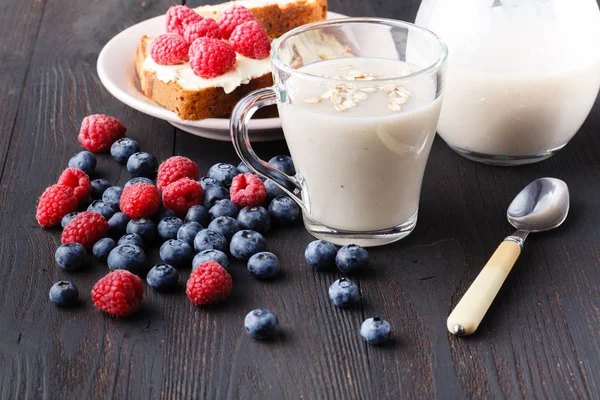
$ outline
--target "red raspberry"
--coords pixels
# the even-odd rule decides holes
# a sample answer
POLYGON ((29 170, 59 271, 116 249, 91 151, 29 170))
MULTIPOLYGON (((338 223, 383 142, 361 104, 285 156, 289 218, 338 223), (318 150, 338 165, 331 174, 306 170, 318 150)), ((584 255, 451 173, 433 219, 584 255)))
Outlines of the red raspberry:
POLYGON ((99 280, 94 286, 92 290, 92 298, 95 306, 111 315, 124 317, 133 314, 140 307, 143 296, 144 289, 142 280, 137 276, 126 270, 117 270, 108 274, 99 280))
POLYGON ((143 217, 148 218, 152 217, 160 207, 161 203, 160 195, 155 185, 141 183, 139 184, 134 184, 124 188, 120 198, 120 208, 122 212, 130 218, 139 218, 143 217))
POLYGON ((183 36, 184 31, 187 26, 201 21, 204 18, 198 14, 191 9, 186 6, 181 5, 177 5, 169 8, 166 14, 166 28, 167 32, 176 34, 180 36, 183 36))
POLYGON ((182 178, 170 184, 163 189, 162 196, 163 203, 165 208, 171 209, 180 217, 185 216, 188 210, 194 205, 198 205, 202 204, 204 196, 204 191, 199 182, 188 178, 182 178))
POLYGON ((175 65, 182 64, 188 60, 188 56, 189 44, 182 37, 175 34, 167 33, 168 34, 163 34, 153 39, 151 44, 150 53, 151 57, 157 64, 164 65, 175 65))
POLYGON ((88 115, 83 119, 78 138, 81 145, 86 149, 92 152, 101 152, 109 150, 112 144, 117 140, 125 136, 126 129, 124 125, 115 118, 102 114, 88 115))
POLYGON ((210 18, 207 18, 197 23, 191 24, 186 27, 183 35, 184 39, 189 43, 193 43, 197 38, 202 37, 208 37, 217 39, 221 39, 221 33, 218 25, 214 19, 210 18))
POLYGON ((243 174, 240 174, 233 178, 230 189, 230 197, 233 203, 237 205, 240 209, 247 206, 257 206, 263 204, 267 195, 267 191, 265 186, 258 176, 250 173, 243 174))
POLYGON ((71 212, 76 211, 78 204, 78 200, 73 194, 73 189, 67 185, 56 184, 47 188, 40 197, 37 207, 36 214, 36 218, 40 226, 45 227, 51 227, 61 222, 62 217, 71 212))
POLYGON ((159 191, 171 183, 185 177, 189 178, 193 180, 197 180, 199 176, 198 165, 188 158, 180 156, 174 156, 166 160, 159 166, 157 176, 157 187, 159 191))
POLYGON ((254 16, 249 9, 243 6, 234 4, 222 11, 219 17, 218 23, 221 31, 222 38, 229 39, 233 31, 237 26, 242 24, 246 22, 255 20, 254 16))
POLYGON ((109 228, 109 225, 107 221, 101 214, 90 211, 85 211, 75 216, 64 228, 61 237, 62 244, 77 242, 87 249, 91 248, 98 241, 106 236, 109 228))
POLYGON ((192 302, 197 305, 213 304, 222 302, 230 295, 232 288, 232 279, 229 273, 218 263, 214 261, 208 261, 197 267, 191 274, 186 286, 186 291, 187 295, 192 302))
POLYGON ((236 55, 234 49, 227 43, 217 39, 203 37, 195 40, 190 49, 191 58, 190 59, 190 65, 194 73, 199 76, 206 79, 222 75, 227 72, 235 65, 236 59, 236 55))
POLYGON ((73 190, 73 194, 77 199, 81 203, 88 199, 92 189, 90 181, 88 175, 79 169, 75 168, 66 168, 60 176, 57 183, 71 187, 73 190))
POLYGON ((260 23, 256 21, 248 21, 236 27, 232 33, 229 42, 235 51, 247 57, 255 59, 263 59, 269 56, 271 45, 270 41, 264 29, 260 23))

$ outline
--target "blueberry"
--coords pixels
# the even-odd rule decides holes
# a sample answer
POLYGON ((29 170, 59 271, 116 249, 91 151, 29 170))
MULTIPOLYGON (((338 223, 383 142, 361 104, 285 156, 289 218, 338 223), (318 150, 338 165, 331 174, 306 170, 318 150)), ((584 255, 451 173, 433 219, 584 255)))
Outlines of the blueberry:
POLYGON ((251 256, 247 264, 248 271, 257 279, 270 279, 274 278, 279 275, 280 271, 280 263, 276 255, 270 252, 260 252, 251 256))
POLYGON ((274 222, 281 225, 286 225, 291 224, 297 220, 300 214, 300 209, 298 205, 289 197, 285 196, 279 196, 274 198, 269 205, 268 210, 271 215, 274 222))
POLYGON ((144 247, 144 241, 143 239, 139 234, 135 233, 128 233, 124 235, 118 240, 118 245, 122 245, 129 244, 137 246, 143 249, 144 247))
POLYGON ((219 181, 211 177, 206 176, 200 178, 199 181, 201 185, 205 191, 209 188, 215 186, 222 187, 225 185, 220 181, 219 181))
POLYGON ((66 214, 61 220, 61 227, 64 228, 73 218, 79 214, 79 212, 71 212, 73 213, 66 214))
POLYGON ((312 268, 318 271, 327 270, 335 266, 335 262, 337 251, 336 246, 329 242, 322 240, 317 240, 308 244, 305 250, 304 255, 307 262, 312 268))
POLYGON ((260 206, 248 206, 241 209, 237 217, 237 221, 241 229, 248 229, 256 231, 263 234, 267 232, 271 225, 271 216, 265 208, 260 206))
POLYGON ((239 163, 236 169, 237 169, 238 174, 253 173, 254 173, 243 161, 239 163))
POLYGON ((147 261, 146 256, 142 248, 131 244, 122 244, 114 248, 109 254, 107 261, 108 267, 113 270, 123 269, 133 273, 136 273, 145 267, 147 261))
POLYGON ((68 167, 72 168, 76 168, 81 170, 85 173, 89 175, 94 173, 97 162, 96 156, 92 153, 88 151, 81 151, 71 158, 68 163, 68 167))
POLYGON ((144 152, 136 152, 129 157, 127 161, 127 169, 130 174, 134 177, 143 177, 150 178, 155 176, 158 168, 158 162, 156 158, 152 155, 148 153, 144 152))
POLYGON ((237 169, 233 165, 225 163, 218 163, 209 168, 208 176, 217 180, 221 182, 225 185, 229 185, 234 177, 238 175, 237 169))
POLYGON ((68 281, 59 281, 54 284, 51 288, 49 292, 49 297, 50 301, 58 306, 65 307, 71 307, 78 303, 79 299, 79 295, 78 290, 74 284, 68 281))
POLYGON ((159 255, 160 253, 160 258, 163 262, 174 266, 175 267, 181 267, 187 264, 192 260, 193 254, 193 250, 191 246, 186 242, 182 240, 176 239, 170 239, 163 243, 163 244, 160 248, 159 255))
POLYGON ((196 222, 203 226, 207 226, 210 220, 210 218, 206 208, 200 205, 195 205, 190 207, 183 222, 196 222))
POLYGON ((206 262, 210 261, 214 261, 220 264, 223 268, 227 269, 229 265, 229 260, 226 254, 220 250, 212 249, 208 249, 202 251, 195 255, 192 262, 192 270, 196 269, 200 265, 206 262))
POLYGON ((113 239, 109 238, 103 238, 94 244, 92 252, 94 257, 98 260, 102 262, 106 262, 109 254, 117 245, 117 243, 113 239))
POLYGON ((295 168, 291 157, 286 155, 279 155, 270 159, 268 163, 280 171, 288 175, 293 176, 296 174, 295 168))
POLYGON ((342 308, 346 308, 352 306, 358 302, 359 292, 358 286, 351 281, 345 278, 342 278, 335 281, 329 288, 329 297, 335 306, 342 308))
POLYGON ((151 179, 144 177, 135 177, 128 181, 124 186, 125 187, 132 186, 130 185, 137 184, 147 184, 154 185, 154 181, 151 179))
POLYGON ((177 270, 172 266, 168 264, 162 263, 154 266, 148 273, 146 277, 146 280, 149 286, 158 291, 170 291, 174 289, 178 286, 179 279, 177 270))
POLYGON ((90 261, 86 250, 80 243, 69 243, 59 246, 55 253, 55 261, 60 268, 67 270, 78 270, 88 265, 90 261))
POLYGON ((176 214, 173 209, 161 208, 152 216, 153 221, 158 224, 160 221, 166 218, 171 217, 176 217, 176 214))
POLYGON ((108 220, 109 226, 109 230, 108 232, 111 237, 118 237, 122 235, 126 232, 126 228, 130 218, 121 212, 117 212, 108 220))
POLYGON ((105 190, 102 196, 102 201, 114 208, 112 209, 118 210, 119 208, 121 195, 123 191, 123 188, 116 186, 112 186, 105 190))
POLYGON ((111 187, 111 186, 110 182, 104 179, 96 179, 92 181, 91 182, 92 193, 91 195, 92 199, 96 200, 101 199, 102 195, 107 188, 111 187))
POLYGON ((114 215, 115 211, 112 206, 108 204, 101 200, 95 200, 88 206, 87 210, 95 212, 101 214, 104 218, 108 220, 114 215))
POLYGON ((231 237, 230 252, 233 257, 240 260, 248 260, 253 255, 266 250, 266 242, 263 236, 258 232, 250 230, 241 230, 231 237))
POLYGON ((206 209, 210 209, 216 202, 218 200, 225 199, 229 199, 229 190, 221 186, 212 186, 205 191, 204 202, 203 204, 206 209))
POLYGON ((370 344, 377 345, 385 343, 390 338, 391 327, 389 323, 379 317, 375 317, 373 318, 369 318, 364 321, 361 326, 360 331, 361 336, 370 344))
POLYGON ((126 233, 137 233, 143 238, 145 243, 148 244, 153 242, 156 236, 156 225, 151 219, 145 218, 134 218, 127 224, 126 233))
POLYGON ((236 220, 230 217, 222 216, 224 217, 219 217, 215 219, 208 225, 208 229, 217 232, 221 233, 229 242, 234 234, 240 230, 239 226, 236 220))
POLYGON ((287 196, 287 194, 278 186, 272 180, 268 179, 264 182, 267 193, 266 202, 269 203, 275 198, 281 196, 287 196))
POLYGON ((357 272, 367 267, 369 262, 369 256, 367 250, 357 245, 351 244, 343 247, 338 251, 335 260, 335 262, 338 268, 342 273, 347 274, 357 272))
POLYGON ((270 338, 277 332, 279 325, 278 319, 276 315, 270 311, 257 309, 247 314, 244 321, 244 326, 246 330, 254 339, 261 340, 265 340, 270 338))
POLYGON ((159 222, 157 228, 158 234, 160 238, 164 241, 170 239, 174 239, 177 237, 177 233, 179 229, 183 224, 183 222, 180 218, 176 217, 166 217, 159 222))
POLYGON ((194 244, 194 249, 198 252, 209 249, 216 249, 225 252, 228 244, 227 240, 221 233, 217 232, 207 229, 203 229, 195 236, 193 244, 194 244))
POLYGON ((177 238, 186 242, 191 245, 193 245, 194 239, 198 232, 200 232, 203 228, 203 226, 196 222, 192 221, 190 222, 186 222, 182 225, 177 232, 177 238))
POLYGON ((238 215, 239 209, 231 200, 227 199, 223 199, 221 200, 217 200, 214 205, 210 208, 209 213, 211 219, 214 219, 218 217, 226 216, 234 218, 238 215))
POLYGON ((115 160, 121 164, 126 164, 130 156, 140 151, 140 147, 138 143, 134 140, 129 138, 121 138, 113 143, 111 147, 110 152, 112 156, 115 160))

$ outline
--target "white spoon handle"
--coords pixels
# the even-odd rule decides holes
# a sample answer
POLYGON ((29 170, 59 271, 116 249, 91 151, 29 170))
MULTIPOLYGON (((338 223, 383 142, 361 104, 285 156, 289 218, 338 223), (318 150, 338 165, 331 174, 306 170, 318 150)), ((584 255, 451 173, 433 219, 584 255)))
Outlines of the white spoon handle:
POLYGON ((449 316, 447 320, 447 327, 450 333, 457 335, 469 335, 473 334, 479 325, 513 266, 520 255, 522 242, 518 243, 513 240, 512 236, 502 242, 461 299, 449 316))

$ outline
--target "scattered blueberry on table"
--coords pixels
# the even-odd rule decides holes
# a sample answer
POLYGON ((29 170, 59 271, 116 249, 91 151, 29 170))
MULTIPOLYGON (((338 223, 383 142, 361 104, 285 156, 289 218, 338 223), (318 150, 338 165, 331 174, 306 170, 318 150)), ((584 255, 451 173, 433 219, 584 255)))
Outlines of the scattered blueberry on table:
POLYGON ((345 278, 341 278, 337 280, 330 286, 328 291, 329 297, 334 305, 340 308, 346 308, 350 307, 354 305, 358 302, 359 296, 359 290, 358 286, 351 281, 345 278))
POLYGON ((336 257, 338 250, 334 244, 323 240, 316 240, 309 243, 304 252, 305 259, 310 266, 314 269, 320 271, 332 269, 335 265, 336 257))
POLYGON ((276 255, 270 252, 259 252, 250 257, 247 263, 247 269, 256 279, 265 280, 276 278, 280 273, 281 268, 280 266, 280 262, 276 255))
POLYGON ((244 327, 250 336, 257 340, 266 340, 274 336, 277 332, 279 328, 279 322, 277 316, 270 311, 266 310, 256 309, 247 314, 244 321, 244 327))
POLYGON ((360 331, 361 336, 370 344, 377 345, 383 344, 389 340, 390 335, 391 331, 391 327, 389 323, 385 320, 378 317, 369 318, 364 321, 361 326, 360 331))
POLYGON ((49 297, 50 301, 58 306, 63 307, 71 307, 75 305, 79 302, 79 293, 77 288, 72 282, 68 281, 59 281, 54 284, 51 288, 49 292, 49 297))
POLYGON ((149 286, 158 291, 172 291, 178 286, 179 278, 177 269, 170 265, 165 263, 161 263, 154 266, 148 273, 146 277, 146 280, 149 286))

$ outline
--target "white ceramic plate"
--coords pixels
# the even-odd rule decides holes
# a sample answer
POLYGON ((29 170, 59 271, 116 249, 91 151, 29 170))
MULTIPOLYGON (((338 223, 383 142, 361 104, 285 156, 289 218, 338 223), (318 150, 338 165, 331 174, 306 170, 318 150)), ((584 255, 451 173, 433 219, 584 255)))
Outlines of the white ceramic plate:
MULTIPOLYGON (((182 120, 173 112, 157 104, 145 97, 141 91, 138 78, 134 64, 134 56, 136 48, 142 35, 155 36, 164 33, 164 14, 139 23, 119 33, 106 44, 98 56, 97 69, 100 80, 107 90, 120 101, 141 112, 167 121, 177 128, 195 135, 212 139, 229 141, 229 118, 207 119, 195 121, 182 120)), ((276 140, 281 138, 281 124, 279 118, 252 119, 248 127, 254 141, 261 141, 276 140)), ((327 19, 344 18, 346 16, 328 11, 327 19)))

